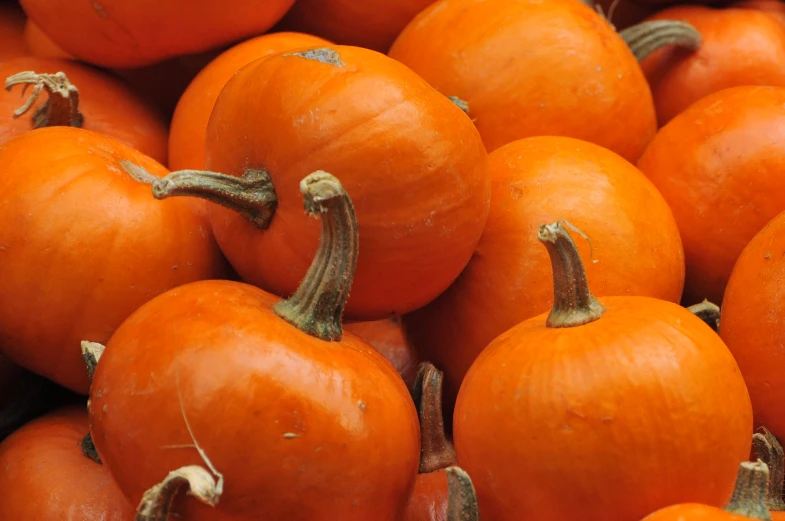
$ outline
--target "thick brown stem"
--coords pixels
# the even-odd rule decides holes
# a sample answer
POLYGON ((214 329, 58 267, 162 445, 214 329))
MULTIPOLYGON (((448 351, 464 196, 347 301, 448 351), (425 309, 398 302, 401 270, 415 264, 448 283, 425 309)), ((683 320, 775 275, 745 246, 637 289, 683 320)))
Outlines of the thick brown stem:
POLYGON ((448 488, 448 504, 447 521, 479 521, 479 508, 474 486, 468 474, 458 466, 451 466, 446 469, 448 488))
POLYGON ((82 356, 85 363, 89 380, 92 383, 94 373, 101 357, 105 349, 105 346, 99 343, 86 341, 82 341, 81 346, 82 356))
POLYGON ((673 45, 690 50, 695 50, 700 46, 702 38, 699 32, 691 25, 685 22, 670 20, 657 20, 643 22, 623 30, 619 34, 627 44, 638 61, 642 61, 652 53, 666 46, 673 45))
POLYGON ((187 494, 210 506, 216 506, 223 491, 221 481, 216 482, 210 472, 199 466, 186 466, 170 473, 162 482, 145 492, 137 510, 135 521, 168 521, 173 501, 176 495, 181 489, 186 488, 187 494))
POLYGON ((326 172, 318 171, 307 176, 301 181, 300 188, 303 194, 306 212, 314 217, 321 217, 322 231, 319 248, 305 277, 296 291, 291 297, 276 304, 274 310, 282 318, 308 334, 329 341, 336 341, 342 338, 341 317, 352 283, 357 263, 359 239, 357 222, 353 204, 338 179, 326 172))
POLYGON ((771 517, 766 505, 767 501, 769 482, 769 469, 765 463, 759 460, 755 462, 743 462, 740 466, 733 495, 725 510, 728 512, 748 518, 766 521, 771 521, 771 517))
POLYGON ((186 170, 173 172, 162 178, 151 182, 154 198, 163 199, 174 196, 188 196, 201 198, 223 206, 239 213, 261 230, 268 228, 277 208, 278 202, 277 196, 269 174, 266 170, 250 169, 241 177, 206 171, 186 170))
POLYGON ((98 464, 103 464, 98 454, 90 433, 88 433, 80 442, 80 447, 84 456, 98 464))
POLYGON ((419 473, 428 473, 454 465, 457 461, 454 448, 447 438, 445 432, 443 411, 442 407, 443 373, 429 362, 423 362, 419 368, 415 382, 413 395, 418 411, 420 421, 421 441, 421 455, 419 473))
POLYGON ((765 463, 769 469, 769 486, 767 500, 768 511, 785 511, 785 502, 783 499, 783 482, 785 478, 785 472, 784 468, 785 458, 785 453, 781 445, 773 434, 763 427, 762 432, 753 434, 753 444, 757 458, 765 463))
POLYGON ((545 245, 550 257, 553 271, 554 301, 553 307, 547 319, 546 325, 553 328, 574 327, 592 322, 600 318, 605 310, 590 292, 584 266, 577 248, 570 235, 559 221, 551 224, 541 225, 538 232, 538 239, 545 245))
POLYGON ((719 331, 720 318, 721 314, 719 306, 708 301, 707 299, 702 302, 688 307, 687 309, 698 317, 716 332, 719 331))
POLYGON ((20 108, 13 112, 14 119, 20 117, 28 111, 35 103, 43 91, 47 91, 48 99, 32 114, 33 128, 56 126, 82 127, 85 118, 79 111, 79 92, 62 71, 54 74, 38 74, 32 71, 26 71, 9 76, 5 81, 5 88, 8 92, 16 85, 23 85, 23 95, 29 85, 33 85, 33 89, 29 98, 20 108))

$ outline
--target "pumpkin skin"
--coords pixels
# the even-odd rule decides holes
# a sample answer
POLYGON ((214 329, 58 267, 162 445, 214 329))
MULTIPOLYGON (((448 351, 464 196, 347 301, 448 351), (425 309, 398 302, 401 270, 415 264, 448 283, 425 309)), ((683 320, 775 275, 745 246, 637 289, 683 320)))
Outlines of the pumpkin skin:
POLYGON ((745 246, 766 223, 785 209, 785 191, 779 179, 785 152, 785 88, 748 86, 728 89, 706 97, 675 118, 659 132, 639 162, 638 167, 657 187, 673 211, 685 249, 687 275, 683 303, 696 304, 706 298, 712 302, 722 302, 724 289, 737 258, 745 246))
POLYGON ((386 53, 398 35, 415 16, 435 1, 433 0, 399 0, 395 2, 384 0, 299 0, 280 22, 279 27, 286 29, 320 36, 338 44, 363 47, 386 53))
POLYGON ((440 0, 417 16, 400 35, 388 54, 410 67, 445 95, 456 96, 468 104, 468 114, 473 118, 489 152, 520 138, 545 135, 564 136, 587 140, 614 151, 630 161, 636 161, 656 131, 656 116, 649 88, 636 60, 625 43, 599 14, 582 3, 571 0, 492 0, 481 2, 470 0, 440 0))
POLYGON ((74 57, 65 52, 46 35, 31 19, 27 19, 24 28, 24 40, 27 48, 31 55, 43 58, 72 59, 74 57))
MULTIPOLYGON (((135 94, 120 81, 102 72, 71 61, 33 57, 22 57, 0 63, 0 79, 24 71, 33 71, 40 74, 64 72, 70 81, 79 91, 79 109, 84 116, 83 128, 110 136, 125 143, 162 163, 167 160, 167 129, 162 119, 146 101, 135 94)), ((33 128, 31 116, 33 110, 47 99, 48 95, 44 92, 30 111, 15 120, 12 113, 24 103, 26 96, 21 96, 22 86, 16 86, 9 91, 0 91, 0 143, 33 128)))
POLYGON ((0 291, 5 297, 0 305, 0 351, 16 363, 77 392, 87 394, 88 382, 80 350, 80 341, 106 342, 118 325, 143 303, 168 289, 193 281, 221 276, 225 262, 210 232, 203 206, 188 200, 160 203, 150 196, 150 185, 133 179, 121 166, 123 159, 148 170, 154 176, 166 175, 166 169, 148 157, 115 140, 89 131, 68 127, 50 127, 26 132, 0 145, 0 162, 5 173, 0 182, 4 195, 0 210, 0 265, 0 291))
POLYGON ((59 409, 24 426, 0 444, 0 518, 5 519, 34 519, 38 521, 134 521, 134 509, 128 504, 110 474, 108 469, 84 456, 79 444, 88 431, 88 420, 84 407, 72 407, 59 409))
POLYGON ((0 4, 0 61, 26 55, 28 50, 25 47, 23 34, 24 34, 25 15, 17 6, 13 4, 0 4))
POLYGON ((633 166, 614 153, 593 144, 569 138, 536 137, 516 141, 489 154, 488 170, 492 180, 492 204, 485 231, 474 256, 457 281, 430 305, 404 317, 404 328, 408 338, 422 358, 431 361, 445 372, 445 408, 450 411, 464 375, 481 351, 496 337, 511 327, 548 309, 553 302, 549 257, 530 231, 542 222, 564 219, 583 231, 592 241, 579 240, 579 248, 586 259, 594 252, 586 268, 597 295, 641 295, 679 302, 684 281, 684 255, 673 215, 657 189, 633 166), (616 223, 611 230, 607 223, 616 223))
POLYGON ((209 119, 221 90, 236 72, 246 65, 260 58, 276 53, 303 47, 327 45, 327 41, 314 36, 298 33, 273 33, 254 38, 241 43, 222 53, 201 70, 187 87, 177 103, 171 123, 169 139, 169 165, 172 170, 193 169, 205 169, 205 139, 209 119))
POLYGON ((742 1, 731 4, 733 8, 752 9, 767 13, 775 18, 782 23, 785 24, 785 4, 778 0, 742 0, 742 1))
POLYGON ((292 294, 306 272, 318 244, 319 227, 302 212, 298 190, 299 179, 319 168, 339 177, 355 204, 362 246, 350 296, 345 311, 347 320, 368 321, 399 315, 422 307, 446 289, 467 264, 481 236, 490 204, 490 182, 486 172, 487 155, 479 134, 463 111, 404 66, 376 52, 354 47, 334 46, 323 52, 329 55, 336 52, 344 67, 322 62, 293 53, 282 53, 252 63, 237 72, 220 93, 208 126, 206 146, 207 169, 239 177, 249 168, 267 169, 277 192, 278 205, 268 230, 260 230, 238 212, 210 203, 209 211, 216 240, 234 268, 245 281, 281 296, 292 294), (265 96, 256 96, 264 88, 265 96))
POLYGON ((417 354, 406 341, 398 318, 366 322, 346 323, 345 328, 362 338, 390 361, 401 376, 409 389, 413 386, 419 364, 417 354))
POLYGON ((404 521, 447 521, 447 514, 449 498, 446 470, 441 469, 423 474, 419 474, 411 497, 408 503, 406 512, 403 518, 404 521))
POLYGON ((130 68, 148 65, 181 55, 202 52, 247 37, 264 32, 275 24, 293 4, 293 0, 241 0, 232 2, 230 10, 221 0, 200 0, 196 3, 190 0, 138 0, 131 3, 121 0, 103 0, 99 3, 73 0, 20 0, 21 5, 27 14, 56 44, 80 60, 103 67, 130 68))
MULTIPOLYGON (((695 503, 674 505, 660 510, 644 518, 644 521, 681 521, 685 520, 694 521, 748 521, 753 518, 727 512, 721 508, 695 503)), ((777 519, 772 514, 772 521, 777 519)))
POLYGON ((750 85, 785 86, 785 27, 770 15, 755 10, 727 8, 719 9, 703 6, 677 6, 663 10, 648 19, 653 20, 675 20, 687 22, 700 32, 702 40, 697 51, 688 51, 670 46, 655 52, 640 63, 651 87, 660 126, 664 125, 695 102, 708 95, 727 88, 750 85))

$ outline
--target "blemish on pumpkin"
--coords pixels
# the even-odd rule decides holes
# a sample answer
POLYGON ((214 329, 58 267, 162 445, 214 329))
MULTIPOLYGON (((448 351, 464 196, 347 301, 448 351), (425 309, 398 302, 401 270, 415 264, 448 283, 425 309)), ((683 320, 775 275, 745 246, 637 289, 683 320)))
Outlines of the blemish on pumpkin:
POLYGON ((93 8, 99 16, 99 17, 103 19, 107 19, 108 15, 104 8, 101 4, 94 0, 91 3, 91 4, 93 8))
POLYGON ((768 260, 771 258, 771 253, 766 253, 764 256, 765 259, 768 260))
POLYGON ((358 404, 359 408, 363 411, 367 410, 366 409, 366 405, 363 401, 359 401, 358 404))
POLYGON ((296 433, 290 433, 292 432, 288 433, 284 433, 283 436, 284 439, 294 439, 299 437, 300 435, 296 433))
POLYGON ((119 163, 123 170, 133 179, 138 182, 151 185, 159 178, 150 173, 144 168, 130 161, 124 159, 119 161, 119 163))
POLYGON ((341 59, 339 53, 333 49, 329 48, 320 48, 316 49, 313 49, 301 52, 294 52, 285 54, 282 56, 295 56, 310 60, 317 61, 338 67, 345 67, 345 63, 341 59))

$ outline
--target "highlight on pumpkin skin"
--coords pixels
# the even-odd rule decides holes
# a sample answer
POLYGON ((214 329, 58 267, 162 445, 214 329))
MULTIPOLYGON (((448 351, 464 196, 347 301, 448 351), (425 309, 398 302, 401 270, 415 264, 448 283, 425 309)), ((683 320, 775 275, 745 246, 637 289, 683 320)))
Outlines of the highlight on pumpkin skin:
POLYGON ((703 302, 690 306, 686 308, 703 321, 716 332, 718 332, 720 323, 721 313, 720 307, 706 299, 703 302))
POLYGON ((702 40, 701 34, 691 25, 685 22, 673 20, 656 20, 643 22, 620 31, 619 34, 629 47, 639 62, 643 60, 654 52, 666 46, 675 45, 682 48, 695 51, 700 45, 702 40))
POLYGON ((449 494, 449 499, 447 517, 447 521, 480 521, 479 508, 476 493, 472 482, 469 476, 464 470, 457 466, 450 466, 446 470, 449 494))
POLYGON ((785 502, 783 499, 783 481, 785 478, 785 453, 781 445, 773 434, 765 428, 761 428, 762 433, 755 433, 753 436, 753 445, 756 457, 761 461, 766 464, 769 470, 769 485, 767 498, 766 502, 769 512, 780 512, 785 511, 785 502))
POLYGON ((69 126, 81 128, 84 122, 84 117, 79 110, 79 91, 69 80, 65 73, 59 72, 52 74, 39 74, 33 71, 25 71, 13 75, 6 78, 4 88, 10 92, 15 85, 23 85, 23 96, 28 86, 33 85, 33 89, 28 99, 20 108, 13 112, 13 118, 18 118, 25 114, 34 104, 45 90, 49 98, 33 113, 33 128, 38 128, 50 126, 69 126))

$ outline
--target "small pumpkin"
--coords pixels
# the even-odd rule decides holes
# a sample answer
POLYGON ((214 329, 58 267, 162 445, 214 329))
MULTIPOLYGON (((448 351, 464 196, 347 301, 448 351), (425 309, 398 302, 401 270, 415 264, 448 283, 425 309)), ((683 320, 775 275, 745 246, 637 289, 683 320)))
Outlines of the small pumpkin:
POLYGON ((26 55, 27 51, 24 41, 24 32, 25 16, 23 11, 14 3, 8 4, 0 4, 0 62, 13 58, 26 55))
POLYGON ((656 119, 651 93, 637 61, 625 43, 603 17, 585 4, 574 0, 439 0, 419 14, 403 31, 388 54, 411 68, 441 92, 465 102, 468 114, 474 121, 489 152, 520 138, 545 135, 564 136, 587 140, 614 151, 630 161, 636 161, 656 131, 656 119))
POLYGON ((785 462, 785 452, 776 437, 764 427, 759 429, 762 432, 756 432, 753 436, 753 445, 756 457, 769 468, 769 483, 766 501, 766 506, 771 516, 772 521, 785 521, 785 502, 783 498, 783 482, 785 478, 785 470, 783 466, 785 462))
POLYGON ((497 336, 522 321, 546 311, 552 304, 550 262, 547 254, 530 232, 542 222, 562 218, 582 231, 588 239, 580 242, 580 250, 587 263, 588 274, 598 295, 641 295, 679 302, 684 282, 684 256, 677 226, 668 205, 652 184, 633 166, 617 155, 594 144, 564 137, 535 137, 517 141, 490 153, 487 170, 492 180, 491 207, 485 230, 474 256, 456 282, 431 304, 404 317, 404 328, 411 343, 424 360, 429 360, 445 371, 446 408, 451 410, 464 375, 481 351, 497 336))
POLYGON ((0 145, 0 190, 4 194, 0 210, 0 291, 0 351, 16 363, 77 392, 87 394, 88 388, 79 346, 84 339, 105 343, 118 325, 143 303, 167 290, 191 281, 221 277, 225 262, 211 234, 203 206, 192 200, 159 202, 150 196, 150 182, 168 173, 164 167, 139 152, 111 138, 86 130, 68 127, 50 127, 25 132, 0 145))
POLYGON ((745 378, 751 397, 757 425, 764 425, 779 437, 785 436, 785 413, 781 407, 785 396, 785 382, 780 369, 785 362, 785 355, 780 347, 785 329, 785 290, 782 286, 782 280, 785 275, 785 241, 785 213, 781 213, 763 228, 746 246, 736 262, 729 280, 722 306, 722 319, 720 323, 720 335, 734 355, 745 378))
POLYGON ((230 7, 222 0, 201 0, 197 8, 190 0, 102 0, 98 3, 73 0, 20 0, 21 5, 29 17, 62 49, 80 60, 99 66, 113 68, 131 68, 154 64, 173 57, 205 51, 264 32, 275 24, 293 4, 293 0, 234 0, 230 7))
POLYGON ((721 506, 730 496, 739 462, 748 459, 752 436, 752 410, 744 381, 730 352, 715 333, 692 313, 677 304, 641 296, 620 296, 597 299, 591 294, 580 254, 566 229, 559 222, 540 226, 537 238, 545 245, 552 261, 554 301, 552 311, 522 322, 493 340, 468 371, 459 394, 454 417, 454 440, 459 465, 473 477, 482 516, 499 521, 526 519, 620 521, 639 519, 656 509, 687 500, 721 506))
POLYGON ((172 170, 195 169, 205 169, 205 139, 209 119, 219 94, 225 85, 238 70, 257 59, 276 53, 309 46, 328 45, 327 41, 311 35, 299 33, 272 33, 247 40, 223 52, 203 68, 189 84, 177 103, 171 123, 169 141, 169 165, 172 170))
POLYGON ((84 407, 70 406, 52 412, 29 423, 10 436, 0 444, 0 518, 5 520, 24 519, 34 519, 38 521, 134 521, 134 511, 123 496, 106 467, 86 456, 83 452, 90 449, 80 444, 88 431, 88 418, 84 407))
POLYGON ((477 130, 457 106, 400 63, 373 51, 354 47, 334 46, 279 53, 252 63, 238 71, 221 91, 209 121, 206 142, 207 170, 203 172, 186 170, 172 173, 154 187, 154 196, 161 198, 180 195, 202 197, 216 204, 208 205, 214 233, 224 253, 243 280, 280 296, 291 295, 304 275, 318 244, 318 229, 299 208, 296 188, 302 176, 322 168, 338 176, 355 203, 363 248, 346 310, 347 320, 368 321, 400 315, 426 305, 450 285, 469 261, 482 234, 490 203, 490 184, 486 171, 487 154, 477 130))
POLYGON ((162 163, 167 160, 167 129, 162 119, 148 103, 119 81, 103 72, 70 61, 46 58, 23 57, 0 62, 0 77, 5 83, 6 92, 0 92, 0 143, 30 129, 52 126, 74 126, 108 135, 123 142, 162 163), (26 102, 24 96, 28 87, 33 87, 26 102))
POLYGON ((345 325, 346 329, 359 336, 372 346, 390 361, 404 380, 408 387, 413 387, 418 370, 418 358, 416 353, 406 340, 400 322, 398 318, 374 321, 349 323, 345 325))
POLYGON ((26 47, 30 54, 37 57, 46 58, 69 59, 74 59, 71 55, 66 52, 51 40, 31 19, 27 19, 24 28, 24 39, 26 47))
POLYGON ((341 316, 357 261, 358 231, 352 203, 338 179, 324 172, 314 172, 300 183, 308 213, 322 218, 322 239, 312 266, 296 293, 285 301, 250 285, 227 281, 203 281, 176 288, 141 306, 113 335, 95 371, 89 404, 92 436, 99 455, 117 479, 127 498, 139 506, 138 521, 164 519, 172 491, 190 486, 190 496, 182 495, 172 508, 190 521, 214 520, 253 521, 271 519, 390 521, 400 519, 414 484, 420 452, 418 417, 408 390, 390 362, 360 338, 342 329, 341 316))
POLYGON ((690 305, 706 299, 716 303, 722 302, 724 291, 735 262, 745 246, 768 222, 785 209, 785 190, 781 181, 782 164, 785 159, 785 88, 746 86, 720 91, 697 102, 662 128, 639 161, 638 166, 660 191, 672 210, 679 228, 685 251, 687 271, 683 303, 690 305))

